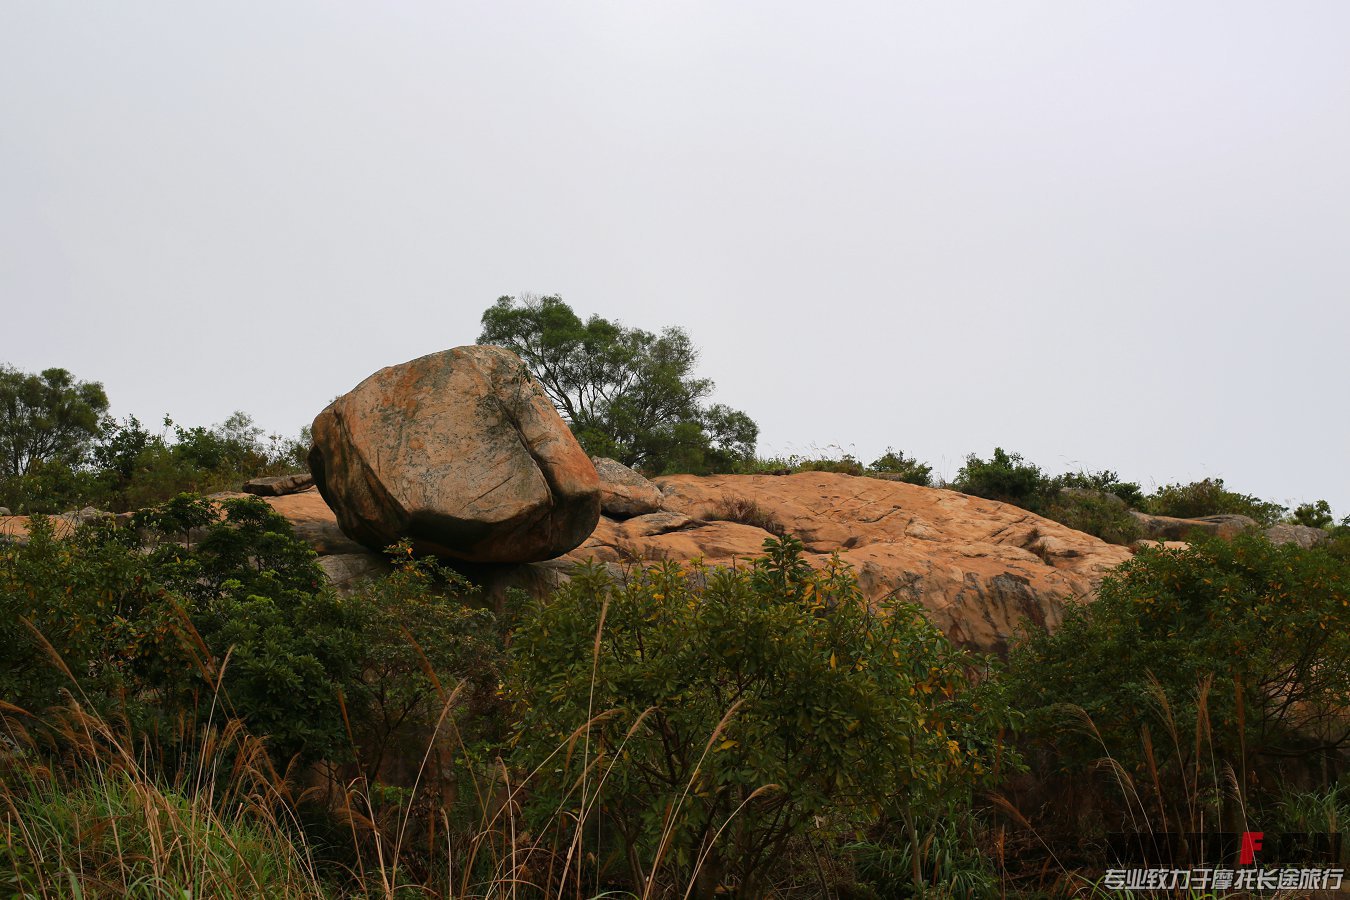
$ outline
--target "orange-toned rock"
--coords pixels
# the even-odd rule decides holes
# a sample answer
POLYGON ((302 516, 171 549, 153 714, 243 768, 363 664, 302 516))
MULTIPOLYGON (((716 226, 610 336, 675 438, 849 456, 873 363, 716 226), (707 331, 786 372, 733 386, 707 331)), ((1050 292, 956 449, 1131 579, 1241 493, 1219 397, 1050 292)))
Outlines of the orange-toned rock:
MULTIPOLYGON (((0 540, 8 540, 20 543, 27 543, 30 517, 25 515, 0 516, 0 540)), ((78 524, 62 516, 50 516, 49 519, 53 527, 53 533, 58 537, 65 537, 73 533, 78 524)))
POLYGON ((831 473, 802 473, 788 476, 670 476, 654 479, 664 493, 664 511, 619 522, 603 519, 590 539, 564 559, 628 563, 641 560, 701 560, 708 564, 737 564, 758 555, 770 529, 793 534, 803 540, 813 564, 822 565, 834 551, 854 567, 864 594, 875 603, 891 596, 919 602, 954 640, 985 651, 1003 652, 1024 620, 1053 627, 1060 622, 1065 598, 1091 595, 1106 572, 1131 557, 1130 551, 1012 506, 948 491, 884 480, 831 473), (723 521, 730 514, 757 524, 723 521))
POLYGON ((529 562, 554 558, 578 546, 594 529, 600 513, 599 481, 594 467, 544 393, 514 354, 497 347, 471 346, 444 351, 380 370, 324 409, 314 421, 310 463, 316 484, 347 537, 375 550, 407 537, 420 552, 475 562, 529 562))
POLYGON ((632 469, 612 459, 601 457, 591 457, 599 477, 601 489, 601 508, 604 515, 617 519, 625 519, 658 511, 662 508, 663 500, 661 491, 647 479, 632 469))

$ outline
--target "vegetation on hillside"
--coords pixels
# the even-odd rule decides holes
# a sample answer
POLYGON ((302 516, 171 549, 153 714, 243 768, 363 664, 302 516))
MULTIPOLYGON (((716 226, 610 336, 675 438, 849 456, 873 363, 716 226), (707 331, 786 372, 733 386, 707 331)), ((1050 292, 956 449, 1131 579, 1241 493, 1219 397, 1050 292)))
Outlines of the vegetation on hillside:
MULTIPOLYGON (((1120 544, 1138 537, 1137 511, 1170 516, 1239 515, 1324 529, 1319 546, 1274 545, 1255 529, 1229 542, 1196 538, 1187 549, 1145 549, 1108 576, 1094 602, 1072 602, 1055 632, 1030 627, 1007 661, 976 657, 953 645, 914 604, 866 604, 852 570, 838 560, 813 570, 796 538, 749 500, 712 513, 772 531, 761 557, 734 571, 668 563, 580 568, 551 596, 484 599, 465 577, 401 544, 388 549, 389 573, 338 594, 286 520, 257 498, 211 501, 199 494, 301 465, 306 444, 267 437, 242 413, 211 429, 111 421, 103 388, 56 369, 36 375, 0 370, 0 503, 33 515, 23 542, 0 539, 0 889, 15 896, 560 897, 934 897, 1073 896, 1096 891, 1111 831, 1255 830, 1342 833, 1350 813, 1350 524, 1321 500, 1290 510, 1208 479, 1147 492, 1110 471, 1051 474, 1014 452, 969 457, 947 488, 1015 505, 1120 544), (128 523, 97 519, 79 526, 40 515, 86 504, 139 511, 128 523)), ((593 317, 583 322, 559 299, 502 300, 484 316, 484 340, 519 342, 586 447, 653 471, 834 472, 934 485, 931 466, 893 449, 867 465, 850 455, 758 460, 748 416, 704 403, 711 385, 692 376, 695 353, 682 331, 653 335, 593 317)))
POLYGON ((64 369, 49 369, 37 376, 0 366, 0 505, 17 514, 64 512, 88 506, 120 513, 161 503, 183 492, 207 493, 237 489, 242 482, 255 477, 304 471, 309 447, 307 428, 294 440, 266 434, 246 413, 236 412, 214 427, 184 427, 165 416, 160 433, 152 432, 133 416, 119 421, 108 416, 108 400, 100 383, 79 382, 64 369))

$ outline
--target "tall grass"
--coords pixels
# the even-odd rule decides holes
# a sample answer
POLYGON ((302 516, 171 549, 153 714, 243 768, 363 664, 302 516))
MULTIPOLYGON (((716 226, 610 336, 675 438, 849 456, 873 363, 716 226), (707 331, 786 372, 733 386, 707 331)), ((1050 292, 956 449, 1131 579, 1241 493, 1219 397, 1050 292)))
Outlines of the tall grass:
MULTIPOLYGON (((221 667, 201 717, 185 718, 167 742, 97 713, 70 694, 68 704, 39 716, 0 701, 0 891, 20 897, 244 898, 408 897, 573 899, 630 895, 647 899, 696 896, 697 875, 680 884, 663 875, 663 859, 670 851, 679 804, 671 809, 654 859, 637 865, 642 880, 631 893, 605 892, 586 828, 601 804, 605 786, 625 748, 603 757, 590 746, 593 727, 619 711, 597 711, 532 772, 513 772, 502 759, 476 760, 460 736, 455 717, 464 684, 446 690, 432 672, 442 707, 410 785, 394 788, 360 774, 344 778, 343 771, 362 771, 360 764, 275 768, 264 741, 230 716, 221 667), (579 753, 583 762, 577 782, 545 825, 533 833, 523 823, 532 780, 558 756, 579 753), (317 817, 328 823, 326 841, 314 842, 305 828, 317 817)), ((736 711, 733 706, 707 739, 705 758, 736 711)), ((645 712, 627 729, 630 738, 647 724, 645 712)), ((54 660, 75 687, 76 679, 58 658, 54 660)), ((593 645, 597 663, 603 617, 593 645)), ((697 767, 685 792, 687 796, 700 775, 697 767)), ((713 847, 696 848, 704 860, 713 847)))
POLYGON ((286 814, 287 802, 261 743, 233 722, 206 731, 173 777, 148 758, 149 744, 138 754, 129 734, 72 701, 38 723, 13 706, 2 710, 7 748, 0 756, 0 843, 4 864, 0 883, 19 897, 195 897, 323 897, 313 858, 297 824, 286 814))

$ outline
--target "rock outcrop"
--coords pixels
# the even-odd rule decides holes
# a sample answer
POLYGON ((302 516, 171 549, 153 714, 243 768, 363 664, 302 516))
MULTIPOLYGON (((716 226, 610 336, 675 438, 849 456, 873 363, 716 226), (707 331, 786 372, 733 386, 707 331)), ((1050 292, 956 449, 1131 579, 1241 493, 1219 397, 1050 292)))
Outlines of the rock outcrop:
POLYGON ((580 545, 594 529, 600 515, 600 487, 596 470, 544 393, 517 357, 500 347, 472 346, 453 349, 380 370, 331 404, 314 420, 310 463, 315 482, 347 537, 376 550, 407 537, 419 552, 474 562, 515 563, 552 559, 580 545))
POLYGON ((1277 545, 1293 543, 1304 549, 1309 549, 1329 539, 1330 536, 1326 530, 1315 527, 1295 524, 1281 523, 1265 529, 1263 533, 1269 541, 1277 545))
POLYGON ((663 504, 663 496, 659 488, 650 481, 632 469, 612 459, 600 457, 591 457, 600 480, 602 514, 614 519, 625 519, 659 511, 663 504))
POLYGON ((1191 534, 1195 532, 1228 540, 1249 529, 1258 527, 1258 523, 1249 517, 1237 514, 1224 514, 1193 518, 1180 518, 1147 514, 1132 509, 1130 513, 1140 525, 1144 539, 1159 541, 1183 541, 1191 534))
POLYGON ((803 473, 787 476, 668 476, 654 479, 664 494, 664 510, 618 522, 603 518, 592 537, 563 559, 595 559, 620 567, 665 559, 731 566, 761 554, 763 541, 776 533, 792 533, 803 541, 809 561, 821 566, 834 551, 855 568, 863 593, 874 602, 892 596, 920 603, 954 640, 983 651, 1003 652, 1024 620, 1053 627, 1061 621, 1064 598, 1091 595, 1105 573, 1131 556, 1130 551, 1012 506, 939 489, 834 473, 803 473))
POLYGON ((314 486, 313 476, 309 473, 297 473, 297 474, 274 476, 259 478, 248 481, 240 489, 245 493, 261 496, 282 496, 297 493, 308 489, 314 486))

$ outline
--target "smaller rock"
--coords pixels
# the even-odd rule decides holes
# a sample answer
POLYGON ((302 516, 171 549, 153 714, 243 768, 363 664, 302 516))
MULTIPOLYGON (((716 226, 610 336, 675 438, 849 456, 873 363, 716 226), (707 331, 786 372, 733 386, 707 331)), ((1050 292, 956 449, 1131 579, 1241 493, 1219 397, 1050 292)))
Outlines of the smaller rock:
POLYGON ((74 526, 78 526, 102 519, 114 518, 114 513, 97 509, 93 507, 86 507, 77 511, 69 511, 62 513, 60 517, 74 526))
POLYGON ((663 505, 663 495, 658 487, 630 468, 612 459, 600 457, 591 457, 592 462, 600 479, 601 509, 605 515, 615 519, 626 519, 659 511, 663 505))
POLYGON ((1326 530, 1320 528, 1295 524, 1278 524, 1264 530, 1264 534, 1271 543, 1279 545, 1293 543, 1304 549, 1309 549, 1330 538, 1326 530))
POLYGON ((390 571, 390 563, 379 554, 358 547, 358 552, 321 556, 316 563, 332 585, 339 590, 349 590, 355 587, 359 582, 386 574, 390 571))
POLYGON ((1191 533, 1196 531, 1225 540, 1230 540, 1248 529, 1257 527, 1258 523, 1249 517, 1236 514, 1224 514, 1193 518, 1181 518, 1147 514, 1131 509, 1131 514, 1139 524, 1145 538, 1154 540, 1175 541, 1183 540, 1191 533))
POLYGON ((240 488, 243 492, 260 496, 284 496, 307 490, 315 485, 312 474, 307 473, 294 474, 259 478, 248 481, 240 488))
POLYGON ((691 526, 706 524, 701 521, 692 519, 688 516, 679 513, 665 512, 656 512, 632 518, 623 523, 619 530, 627 537, 651 537, 674 532, 691 526))
POLYGON ((0 517, 7 517, 13 515, 9 508, 0 506, 0 517))

